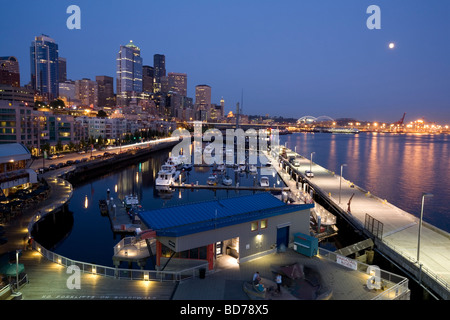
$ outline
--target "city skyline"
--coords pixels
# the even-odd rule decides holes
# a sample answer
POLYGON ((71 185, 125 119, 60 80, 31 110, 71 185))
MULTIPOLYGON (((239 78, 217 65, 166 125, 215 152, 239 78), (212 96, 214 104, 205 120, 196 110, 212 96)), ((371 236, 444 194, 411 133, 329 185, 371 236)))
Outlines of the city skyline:
POLYGON ((337 2, 323 1, 319 4, 308 1, 283 1, 275 5, 266 1, 231 1, 222 4, 193 0, 188 2, 152 3, 135 0, 133 8, 140 7, 142 11, 118 6, 118 2, 112 0, 111 5, 81 1, 74 3, 81 8, 81 30, 70 30, 65 26, 68 15, 65 10, 71 3, 64 1, 54 4, 27 2, 26 6, 9 4, 11 14, 2 21, 4 28, 13 24, 14 17, 23 17, 22 21, 1 38, 1 56, 15 56, 19 61, 22 87, 30 81, 29 45, 35 37, 45 33, 59 45, 59 56, 67 59, 67 79, 77 80, 104 75, 116 78, 115 60, 118 48, 132 40, 141 49, 142 65, 153 65, 154 54, 164 55, 166 72, 185 73, 189 79, 187 91, 189 97, 195 97, 195 85, 206 84, 212 87, 212 103, 218 103, 223 97, 226 102, 226 111, 235 110, 235 104, 243 99, 244 113, 298 118, 307 115, 391 122, 397 121, 406 111, 408 121, 419 118, 442 123, 450 122, 448 86, 450 82, 450 67, 448 61, 450 51, 449 22, 444 15, 450 8, 450 4, 443 1, 428 3, 421 1, 373 2, 381 8, 381 30, 369 30, 365 21, 371 16, 365 11, 371 3, 337 2), (164 20, 164 15, 153 15, 150 20, 144 13, 171 11, 171 20, 164 20), (110 23, 125 16, 129 23, 110 23), (388 48, 391 42, 396 44, 394 48, 388 48), (53 19, 41 19, 50 15, 53 19))

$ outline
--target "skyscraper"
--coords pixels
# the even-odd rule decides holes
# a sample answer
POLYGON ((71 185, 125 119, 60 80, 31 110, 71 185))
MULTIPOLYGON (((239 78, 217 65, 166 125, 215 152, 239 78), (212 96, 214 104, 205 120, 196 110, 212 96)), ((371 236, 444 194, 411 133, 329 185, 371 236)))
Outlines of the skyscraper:
POLYGON ((142 76, 143 84, 143 91, 146 92, 153 92, 154 71, 153 67, 145 65, 144 67, 143 65, 143 78, 142 76))
POLYGON ((57 98, 59 93, 58 84, 59 75, 58 64, 58 46, 54 40, 46 35, 36 36, 30 48, 30 54, 31 62, 30 66, 31 70, 31 80, 32 88, 38 92, 49 100, 57 98))
POLYGON ((96 76, 96 81, 98 85, 98 106, 101 107, 111 107, 115 105, 114 92, 114 82, 112 77, 106 76, 96 76))
POLYGON ((98 104, 98 86, 97 82, 86 78, 83 78, 85 79, 75 81, 75 90, 77 99, 80 100, 82 106, 97 106, 98 104))
POLYGON ((19 64, 17 58, 11 56, 6 57, 0 57, 0 84, 2 84, 16 87, 20 87, 20 77, 19 64))
POLYGON ((207 85, 198 85, 196 86, 195 95, 195 108, 196 116, 197 120, 205 121, 210 117, 211 99, 211 87, 207 85))
POLYGON ((187 96, 187 74, 183 73, 177 73, 169 72, 168 75, 168 79, 169 91, 177 92, 180 96, 187 96))
POLYGON ((65 82, 67 79, 67 65, 66 58, 59 57, 58 60, 58 82, 65 82))
POLYGON ((160 92, 161 90, 162 77, 166 76, 165 57, 164 55, 160 54, 155 54, 154 57, 154 67, 153 65, 154 71, 154 92, 160 92))
POLYGON ((129 93, 139 93, 143 91, 142 82, 142 59, 140 56, 140 48, 135 45, 130 40, 130 43, 124 46, 120 46, 119 54, 117 54, 117 70, 116 85, 117 103, 120 105, 124 105, 128 104, 128 99, 129 93))

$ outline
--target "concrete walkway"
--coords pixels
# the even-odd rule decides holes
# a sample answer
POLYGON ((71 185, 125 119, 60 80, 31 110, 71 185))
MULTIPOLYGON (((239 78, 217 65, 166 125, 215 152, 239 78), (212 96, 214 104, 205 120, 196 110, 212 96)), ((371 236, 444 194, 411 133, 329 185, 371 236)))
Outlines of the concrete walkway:
MULTIPOLYGON (((314 173, 314 178, 305 178, 312 187, 322 192, 329 200, 342 209, 343 212, 347 212, 348 218, 357 223, 363 230, 367 214, 382 224, 381 234, 378 236, 384 244, 403 257, 408 263, 417 266, 422 265, 422 270, 442 286, 447 293, 447 298, 450 291, 450 234, 427 223, 423 223, 421 232, 420 249, 420 260, 417 262, 419 219, 388 202, 353 184, 345 179, 340 180, 340 176, 314 163, 311 168, 314 173), (350 212, 348 212, 348 203, 351 197, 350 212)), ((300 174, 310 169, 310 160, 299 155, 300 166, 295 168, 300 174)))

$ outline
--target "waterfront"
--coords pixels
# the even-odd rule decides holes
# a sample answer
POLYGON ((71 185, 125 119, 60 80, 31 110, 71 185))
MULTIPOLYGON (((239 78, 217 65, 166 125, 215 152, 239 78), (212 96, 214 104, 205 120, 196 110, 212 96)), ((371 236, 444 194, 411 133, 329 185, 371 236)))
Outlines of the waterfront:
POLYGON ((312 133, 296 133, 289 135, 280 136, 280 144, 285 145, 310 160, 311 152, 315 152, 312 161, 340 175, 340 164, 348 164, 343 169, 343 177, 371 193, 416 216, 420 216, 421 197, 423 192, 431 193, 435 196, 426 200, 424 211, 424 220, 445 231, 450 232, 450 212, 449 208, 450 198, 450 169, 449 165, 450 153, 450 135, 369 133, 347 134, 312 133))
MULTIPOLYGON (((73 216, 73 225, 67 235, 60 240, 61 236, 39 240, 45 247, 52 247, 54 252, 75 260, 99 264, 107 266, 112 266, 113 247, 120 241, 121 236, 112 232, 110 222, 108 218, 100 214, 99 205, 99 200, 106 199, 106 193, 109 188, 112 197, 122 199, 127 195, 136 194, 144 210, 148 210, 188 203, 210 200, 216 198, 225 198, 254 193, 250 190, 218 190, 176 189, 170 193, 157 191, 155 187, 155 180, 160 167, 167 159, 170 149, 166 150, 154 152, 148 160, 135 161, 128 166, 111 173, 93 178, 89 181, 74 186, 74 192, 68 208, 73 216), (56 239, 59 243, 54 243, 56 239)), ((195 167, 187 173, 185 183, 201 184, 205 185, 208 177, 212 172, 212 167, 195 167)), ((248 173, 236 173, 233 168, 227 168, 227 172, 233 181, 233 186, 238 180, 241 186, 249 186, 258 185, 260 175, 255 175, 248 173)), ((283 187, 284 183, 276 176, 269 176, 270 186, 283 187)))
MULTIPOLYGON (((444 159, 448 152, 448 136, 416 136, 384 135, 369 133, 363 133, 356 135, 345 135, 298 133, 280 137, 280 143, 293 149, 297 146, 297 152, 308 158, 310 153, 314 151, 313 161, 337 172, 341 163, 347 163, 344 173, 344 177, 374 194, 413 214, 417 215, 420 209, 421 188, 433 188, 425 191, 435 193, 434 198, 427 203, 425 220, 447 232, 449 228, 448 211, 445 205, 448 201, 448 171, 444 162, 433 161, 434 168, 430 165, 432 175, 428 174, 418 184, 419 172, 426 156, 432 159, 444 159), (409 156, 415 147, 428 150, 433 153, 418 152, 414 157, 409 156), (430 185, 431 176, 435 183, 430 185), (432 173, 439 170, 440 174, 432 173)), ((106 191, 109 187, 112 196, 121 198, 129 194, 137 194, 143 207, 147 210, 193 202, 208 200, 215 197, 221 198, 251 193, 253 191, 209 190, 200 190, 178 189, 169 195, 157 193, 153 185, 159 168, 168 156, 168 150, 153 154, 149 160, 136 162, 123 169, 95 178, 74 188, 74 194, 68 209, 73 213, 73 225, 67 235, 54 248, 55 252, 72 259, 111 266, 114 245, 120 240, 120 236, 112 233, 108 218, 100 215, 98 201, 106 197, 106 191)), ((187 178, 186 183, 195 183, 204 184, 212 168, 199 167, 192 170, 187 178)), ((251 185, 260 177, 247 174, 240 176, 242 185, 251 185)), ((332 249, 334 242, 324 244, 325 248, 332 249)), ((277 184, 277 177, 271 177, 271 185, 277 184)), ((230 167, 228 171, 235 181, 234 171, 230 167)))

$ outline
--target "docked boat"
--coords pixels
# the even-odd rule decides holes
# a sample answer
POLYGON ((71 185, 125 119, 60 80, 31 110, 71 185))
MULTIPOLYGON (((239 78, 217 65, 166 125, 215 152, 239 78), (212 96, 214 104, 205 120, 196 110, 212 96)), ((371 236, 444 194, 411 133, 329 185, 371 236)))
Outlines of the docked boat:
POLYGON ((224 177, 222 180, 222 184, 226 186, 228 186, 232 185, 232 179, 228 176, 224 177))
POLYGON ((265 176, 263 176, 262 178, 261 176, 260 182, 260 186, 263 187, 269 187, 269 178, 265 176))
POLYGON ((156 188, 164 189, 168 189, 175 182, 179 175, 179 171, 171 172, 160 171, 157 178, 155 182, 156 188))
POLYGON ((242 173, 246 171, 246 165, 244 164, 240 164, 238 168, 238 170, 241 174, 242 173))
POLYGON ((103 216, 108 214, 108 206, 106 200, 102 199, 103 200, 99 200, 99 206, 101 215, 103 216))
POLYGON ((139 201, 137 196, 135 195, 128 195, 124 197, 123 202, 126 208, 131 208, 131 207, 139 205, 139 201))
POLYGON ((167 173, 172 174, 176 172, 176 166, 173 164, 169 164, 165 163, 167 164, 162 165, 160 171, 157 173, 167 173))
POLYGON ((257 174, 257 167, 254 165, 250 165, 249 168, 249 173, 252 174, 257 174))
POLYGON ((225 174, 226 168, 225 164, 220 164, 217 166, 217 170, 218 172, 223 174, 224 172, 225 174))
POLYGON ((166 162, 167 165, 170 165, 175 166, 176 169, 181 169, 184 163, 182 161, 181 162, 179 157, 169 157, 167 161, 166 162))
POLYGON ((217 176, 215 175, 210 175, 207 180, 207 184, 210 185, 216 185, 217 183, 217 176))

